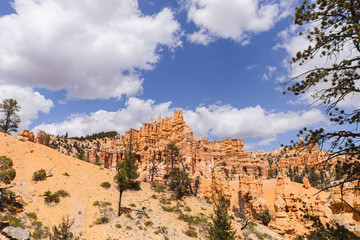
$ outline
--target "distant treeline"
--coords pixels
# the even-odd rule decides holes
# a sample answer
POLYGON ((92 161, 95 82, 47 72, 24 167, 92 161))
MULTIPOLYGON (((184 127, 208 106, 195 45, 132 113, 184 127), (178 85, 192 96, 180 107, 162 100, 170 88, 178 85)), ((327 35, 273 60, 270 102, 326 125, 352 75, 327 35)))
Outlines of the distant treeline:
POLYGON ((112 138, 118 135, 119 134, 115 131, 111 131, 107 132, 103 132, 95 133, 91 135, 87 135, 84 137, 85 136, 77 137, 72 137, 72 139, 83 141, 84 140, 93 140, 101 138, 106 138, 104 137, 112 138))

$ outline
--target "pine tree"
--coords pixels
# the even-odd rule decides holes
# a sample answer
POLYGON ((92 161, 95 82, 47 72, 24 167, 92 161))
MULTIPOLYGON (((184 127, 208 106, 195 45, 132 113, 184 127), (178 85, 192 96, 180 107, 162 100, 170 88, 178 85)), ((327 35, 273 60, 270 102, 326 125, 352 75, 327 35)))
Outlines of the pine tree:
POLYGON ((2 103, 0 103, 0 112, 2 112, 4 116, 4 118, 0 120, 0 131, 5 133, 9 133, 13 131, 17 131, 18 125, 20 122, 20 118, 17 112, 19 112, 21 108, 18 104, 17 106, 17 101, 14 99, 4 99, 2 103))
POLYGON ((156 174, 158 171, 158 164, 156 162, 156 158, 155 151, 151 159, 150 160, 151 166, 150 164, 149 171, 151 179, 151 185, 154 185, 154 178, 156 174))
POLYGON ((226 203, 224 195, 221 192, 218 197, 218 202, 216 205, 216 209, 215 216, 211 216, 212 223, 209 223, 208 231, 209 237, 212 240, 232 240, 236 239, 236 230, 232 230, 231 221, 230 217, 228 214, 228 207, 226 203))
POLYGON ((16 174, 15 168, 14 170, 13 167, 13 161, 9 158, 5 156, 0 156, 0 182, 2 182, 6 184, 10 184, 13 179, 15 178, 16 174))
MULTIPOLYGON (((308 47, 297 53, 292 59, 291 64, 308 65, 306 70, 289 81, 287 90, 297 96, 311 95, 316 103, 321 104, 325 109, 332 126, 331 128, 305 129, 299 130, 298 136, 303 136, 304 142, 294 142, 290 148, 295 148, 300 145, 310 150, 316 145, 321 149, 326 147, 328 151, 324 163, 328 163, 332 159, 344 156, 351 160, 360 159, 360 132, 358 127, 360 120, 360 110, 358 103, 349 108, 343 101, 350 99, 355 99, 360 93, 360 63, 359 59, 360 49, 360 2, 352 0, 322 0, 312 1, 304 0, 296 10, 294 17, 294 23, 302 27, 300 34, 309 40, 308 47), (319 62, 321 58, 324 62, 319 62)), ((360 180, 360 161, 352 161, 351 166, 344 172, 345 176, 340 182, 332 183, 332 187, 349 182, 356 182, 360 180)))
POLYGON ((136 181, 136 179, 140 176, 137 172, 138 167, 135 163, 136 158, 133 150, 133 146, 132 131, 130 131, 130 135, 128 145, 126 149, 124 160, 124 161, 119 163, 117 167, 118 171, 116 175, 114 176, 114 180, 117 185, 117 188, 119 192, 118 217, 119 216, 121 215, 121 207, 122 195, 124 191, 129 190, 140 190, 140 181, 136 181))

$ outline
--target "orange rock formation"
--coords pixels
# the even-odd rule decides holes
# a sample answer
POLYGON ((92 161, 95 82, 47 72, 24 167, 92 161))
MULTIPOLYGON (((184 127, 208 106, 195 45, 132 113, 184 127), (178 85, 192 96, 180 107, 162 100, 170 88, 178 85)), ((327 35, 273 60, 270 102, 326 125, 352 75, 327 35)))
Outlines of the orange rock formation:
MULTIPOLYGON (((132 129, 118 139, 111 143, 111 147, 105 148, 101 148, 98 155, 100 163, 104 165, 105 168, 114 169, 117 163, 123 159, 124 155, 124 144, 130 135, 130 131, 132 132, 134 144, 137 150, 136 155, 139 162, 139 169, 148 176, 149 161, 154 154, 158 160, 162 158, 163 151, 168 143, 172 141, 175 142, 186 162, 190 168, 190 176, 198 176, 211 179, 211 170, 215 164, 221 161, 225 161, 230 168, 233 177, 238 178, 238 174, 267 176, 267 163, 263 162, 258 159, 250 159, 249 154, 244 151, 244 144, 242 139, 234 139, 230 138, 219 141, 210 141, 205 137, 194 138, 192 129, 186 124, 183 118, 182 111, 174 111, 174 118, 166 117, 161 120, 160 116, 156 119, 152 120, 148 123, 144 123, 139 130, 132 129)), ((86 157, 91 162, 96 162, 96 156, 94 148, 86 150, 86 157)), ((159 171, 155 178, 159 180, 165 171, 159 171)))

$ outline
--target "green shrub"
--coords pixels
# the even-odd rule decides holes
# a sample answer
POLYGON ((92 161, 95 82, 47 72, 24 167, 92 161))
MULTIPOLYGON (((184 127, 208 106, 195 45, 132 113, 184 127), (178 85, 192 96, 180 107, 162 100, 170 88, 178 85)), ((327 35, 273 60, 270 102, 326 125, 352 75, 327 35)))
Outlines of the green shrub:
POLYGON ((159 193, 165 192, 166 186, 164 185, 155 185, 151 188, 156 192, 159 193))
POLYGON ((188 228, 185 232, 185 236, 186 235, 193 238, 197 238, 198 236, 198 235, 195 228, 191 226, 188 226, 188 228))
POLYGON ((175 206, 170 207, 162 206, 161 206, 164 211, 169 212, 174 212, 176 208, 175 206))
POLYGON ((29 212, 31 213, 26 213, 26 215, 30 218, 34 220, 37 220, 37 214, 34 212, 29 212))
POLYGON ((52 228, 53 232, 54 233, 50 234, 50 240, 74 239, 74 235, 70 230, 71 228, 74 223, 74 219, 70 220, 68 216, 67 217, 62 219, 62 222, 57 226, 53 226, 52 228))
POLYGON ((180 214, 178 218, 178 219, 188 223, 188 224, 192 225, 196 225, 200 223, 207 223, 208 220, 206 218, 195 216, 183 214, 180 214))
POLYGON ((109 189, 111 186, 112 185, 108 182, 103 182, 99 185, 102 187, 106 189, 109 189))
POLYGON ((271 220, 271 216, 270 213, 268 209, 267 209, 263 211, 258 215, 258 220, 260 220, 265 226, 269 226, 268 225, 271 220))
POLYGON ((156 234, 162 233, 163 234, 167 233, 167 227, 163 226, 159 226, 157 230, 153 232, 156 234))
POLYGON ((65 172, 61 175, 68 176, 66 177, 70 176, 70 174, 66 172, 65 172))
POLYGON ((129 219, 134 220, 134 219, 131 215, 130 213, 126 213, 128 214, 126 215, 129 219))
POLYGON ((63 190, 59 190, 56 192, 54 193, 57 194, 61 197, 69 197, 70 195, 67 191, 63 190))
POLYGON ((128 226, 124 227, 128 230, 132 230, 132 227, 128 226))
POLYGON ((146 221, 145 220, 144 225, 148 227, 148 226, 152 226, 154 223, 151 221, 146 221))
POLYGON ((51 191, 47 191, 44 193, 45 199, 44 198, 45 202, 50 203, 55 202, 53 203, 57 203, 60 202, 60 198, 59 194, 55 193, 51 193, 51 191))
POLYGON ((22 228, 24 229, 25 227, 23 223, 21 223, 21 219, 14 217, 16 216, 10 215, 7 215, 0 217, 0 221, 4 221, 4 222, 8 221, 10 226, 22 228))
POLYGON ((191 208, 187 206, 187 208, 186 206, 184 210, 188 212, 191 212, 191 208))
POLYGON ((35 181, 42 181, 47 179, 46 172, 44 169, 41 169, 33 173, 33 175, 32 179, 35 181))
POLYGON ((104 217, 97 218, 94 223, 95 224, 99 225, 100 224, 104 224, 109 222, 109 217, 108 217, 102 216, 104 217))
POLYGON ((120 224, 115 224, 115 227, 118 228, 122 228, 122 225, 120 224))
POLYGON ((132 203, 128 205, 131 207, 136 207, 136 204, 132 203))
POLYGON ((100 203, 97 199, 93 204, 93 206, 100 206, 100 203))

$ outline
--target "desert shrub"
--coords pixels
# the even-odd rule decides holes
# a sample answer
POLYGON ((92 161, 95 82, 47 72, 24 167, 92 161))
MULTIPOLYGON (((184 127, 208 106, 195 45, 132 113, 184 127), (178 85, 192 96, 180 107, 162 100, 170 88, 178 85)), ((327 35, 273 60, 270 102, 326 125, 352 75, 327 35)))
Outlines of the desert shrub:
POLYGON ((41 169, 33 173, 33 175, 32 179, 35 181, 42 181, 47 179, 46 172, 44 169, 41 169))
POLYGON ((132 230, 132 227, 128 226, 124 227, 128 230, 132 230))
POLYGON ((61 175, 68 176, 66 177, 70 176, 70 174, 66 172, 65 172, 61 175))
POLYGON ((102 187, 106 189, 109 189, 111 186, 112 185, 108 182, 103 182, 99 185, 102 187))
POLYGON ((0 216, 0 221, 8 222, 10 226, 22 228, 24 229, 25 227, 23 223, 20 221, 22 220, 12 215, 6 215, 1 217, 0 216))
POLYGON ((59 190, 56 192, 54 193, 57 194, 61 197, 69 197, 70 195, 67 191, 63 190, 59 190))
POLYGON ((263 211, 259 214, 258 215, 258 220, 260 220, 265 226, 269 226, 268 225, 271 220, 271 216, 270 213, 268 209, 267 209, 263 211))
POLYGON ((93 204, 93 206, 97 206, 98 207, 101 214, 101 217, 96 219, 94 223, 95 224, 101 224, 108 223, 110 220, 110 211, 114 210, 111 207, 110 209, 111 204, 110 202, 100 201, 95 201, 93 204))
POLYGON ((136 207, 136 204, 132 203, 128 205, 131 207, 136 207))
POLYGON ((178 219, 188 223, 188 224, 192 225, 196 225, 200 223, 207 223, 207 219, 202 217, 189 215, 184 214, 180 214, 178 218, 178 219))
POLYGON ((163 226, 159 226, 156 231, 154 231, 155 234, 159 234, 160 233, 164 234, 167 233, 167 227, 163 226))
POLYGON ((152 226, 154 223, 151 221, 146 221, 145 220, 144 225, 148 227, 148 226, 152 226))
POLYGON ((50 240, 70 240, 74 239, 74 235, 70 230, 72 226, 74 223, 74 219, 70 220, 68 216, 67 217, 62 219, 62 221, 58 226, 54 226, 52 229, 53 233, 50 234, 50 240))
POLYGON ((104 216, 101 217, 96 219, 94 223, 94 224, 98 224, 96 225, 100 224, 104 224, 109 222, 109 217, 105 216, 104 216))
POLYGON ((127 218, 128 218, 132 220, 134 220, 134 219, 129 212, 128 214, 127 212, 127 216, 126 214, 127 218))
POLYGON ((31 238, 34 239, 48 239, 50 235, 49 230, 47 229, 37 229, 31 234, 31 238))
POLYGON ((51 191, 47 191, 44 193, 45 199, 44 197, 45 202, 50 203, 55 202, 53 203, 57 203, 60 202, 60 198, 59 194, 55 193, 51 193, 51 191))
POLYGON ((37 220, 37 214, 33 212, 29 212, 31 213, 26 213, 26 215, 30 218, 34 220, 37 220))
POLYGON ((122 225, 120 224, 115 224, 115 227, 118 228, 122 228, 122 225))
POLYGON ((166 186, 164 185, 155 185, 151 187, 155 192, 160 193, 165 192, 166 186))
POLYGON ((212 204, 212 203, 211 199, 207 196, 205 196, 204 199, 207 203, 212 204))
POLYGON ((195 228, 191 226, 188 226, 188 228, 185 232, 185 236, 186 235, 193 238, 197 238, 198 236, 198 235, 195 228))
POLYGON ((16 175, 16 171, 17 170, 13 169, 13 161, 9 158, 5 156, 0 156, 0 183, 2 182, 6 184, 10 184, 14 179, 16 175))
POLYGON ((162 206, 161 206, 163 210, 163 211, 168 212, 174 212, 176 208, 175 206, 170 207, 162 206))

